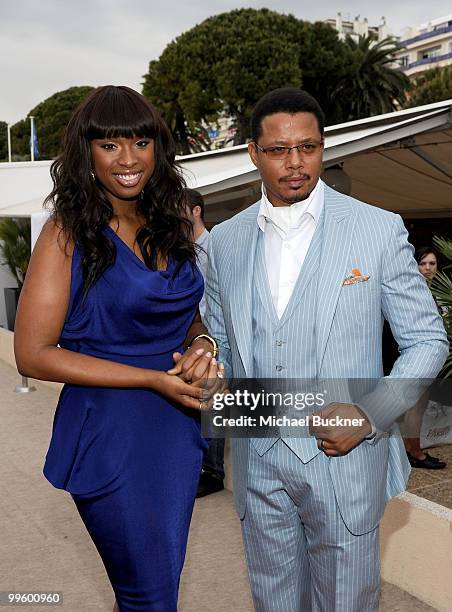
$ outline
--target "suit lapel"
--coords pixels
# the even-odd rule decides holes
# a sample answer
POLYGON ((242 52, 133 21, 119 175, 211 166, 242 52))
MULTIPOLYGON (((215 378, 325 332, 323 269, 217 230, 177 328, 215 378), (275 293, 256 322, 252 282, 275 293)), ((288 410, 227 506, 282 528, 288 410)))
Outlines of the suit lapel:
POLYGON ((323 235, 320 267, 318 271, 317 306, 316 317, 317 349, 317 373, 320 374, 324 355, 343 281, 350 271, 347 269, 354 230, 356 222, 356 216, 352 211, 348 198, 325 186, 324 216, 323 235))
POLYGON ((249 213, 241 223, 237 225, 235 239, 235 248, 231 248, 231 256, 236 257, 233 268, 234 273, 231 281, 232 285, 230 293, 230 307, 235 338, 246 375, 252 376, 252 290, 254 265, 259 228, 256 221, 258 205, 250 208, 249 213))
POLYGON ((265 257, 265 240, 263 232, 258 232, 254 270, 254 282, 260 299, 269 317, 275 325, 279 324, 277 313, 274 306, 268 279, 268 275, 265 257))

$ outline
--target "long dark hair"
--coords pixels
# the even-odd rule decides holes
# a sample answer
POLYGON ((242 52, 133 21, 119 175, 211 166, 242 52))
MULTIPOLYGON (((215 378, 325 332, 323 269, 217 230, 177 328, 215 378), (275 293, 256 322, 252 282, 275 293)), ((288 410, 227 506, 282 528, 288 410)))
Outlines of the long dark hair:
POLYGON ((186 217, 184 190, 185 183, 175 162, 175 145, 170 132, 157 110, 142 95, 125 86, 105 86, 97 89, 84 100, 72 116, 66 129, 61 153, 51 166, 51 173, 54 186, 45 203, 51 206, 53 219, 62 229, 67 245, 71 240, 81 251, 85 295, 106 269, 115 262, 116 246, 103 232, 113 215, 113 208, 100 185, 93 179, 90 140, 108 138, 150 138, 154 140, 155 170, 145 187, 138 202, 137 213, 145 219, 145 223, 137 233, 136 239, 146 265, 156 271, 159 257, 167 258, 171 255, 180 265, 188 259, 194 266, 196 259, 195 247, 191 239, 192 224, 186 217))

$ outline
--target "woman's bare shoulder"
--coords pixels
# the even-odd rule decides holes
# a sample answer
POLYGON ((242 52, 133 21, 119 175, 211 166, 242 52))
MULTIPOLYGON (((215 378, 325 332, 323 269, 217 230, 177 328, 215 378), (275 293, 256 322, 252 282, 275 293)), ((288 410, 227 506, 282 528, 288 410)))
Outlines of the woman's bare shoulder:
POLYGON ((35 249, 39 252, 45 251, 60 255, 60 257, 71 258, 74 250, 74 244, 68 232, 64 227, 60 219, 52 217, 50 217, 44 225, 37 241, 35 249))

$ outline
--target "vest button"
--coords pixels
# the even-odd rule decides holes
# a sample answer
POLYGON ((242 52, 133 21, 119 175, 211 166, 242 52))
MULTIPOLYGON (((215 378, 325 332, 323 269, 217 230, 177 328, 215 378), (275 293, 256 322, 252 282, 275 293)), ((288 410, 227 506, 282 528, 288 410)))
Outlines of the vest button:
POLYGON ((279 347, 281 347, 283 345, 283 341, 281 340, 277 340, 276 342, 276 346, 279 347))

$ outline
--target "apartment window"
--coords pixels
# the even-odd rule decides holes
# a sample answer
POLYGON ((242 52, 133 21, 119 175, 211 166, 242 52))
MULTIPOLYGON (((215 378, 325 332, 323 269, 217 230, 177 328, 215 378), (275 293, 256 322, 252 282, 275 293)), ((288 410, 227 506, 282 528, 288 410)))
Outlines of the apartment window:
POLYGON ((402 56, 398 58, 399 63, 400 67, 407 67, 409 63, 409 57, 407 54, 406 56, 402 56))
POLYGON ((438 57, 441 53, 441 45, 437 46, 422 50, 422 51, 418 52, 418 58, 419 60, 424 59, 434 58, 438 57))

